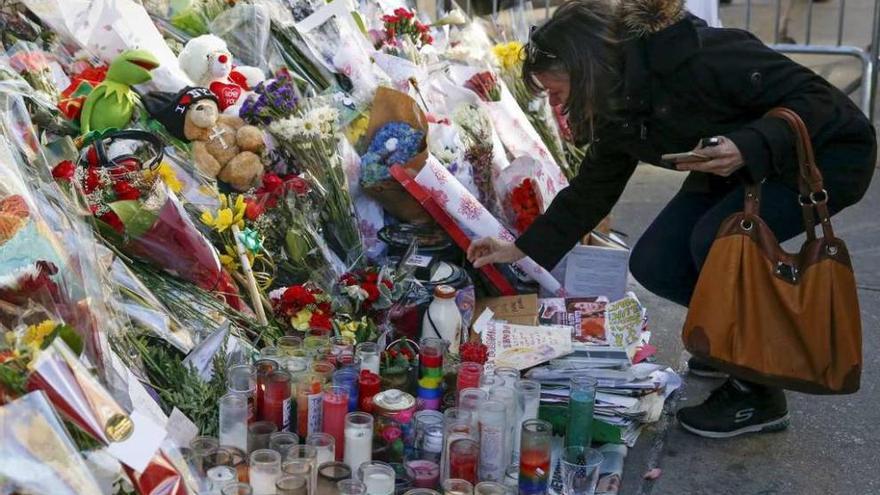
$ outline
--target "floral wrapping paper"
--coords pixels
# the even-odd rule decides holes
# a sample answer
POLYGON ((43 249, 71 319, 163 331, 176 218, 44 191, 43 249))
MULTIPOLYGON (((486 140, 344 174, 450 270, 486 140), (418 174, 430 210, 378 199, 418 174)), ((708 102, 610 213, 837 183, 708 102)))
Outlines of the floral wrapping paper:
MULTIPOLYGON (((513 235, 457 180, 434 157, 429 157, 428 162, 414 180, 430 192, 434 200, 474 239, 485 237, 496 237, 511 241, 515 240, 513 235)), ((546 291, 556 294, 562 294, 562 286, 548 271, 528 257, 514 264, 541 285, 546 291)))

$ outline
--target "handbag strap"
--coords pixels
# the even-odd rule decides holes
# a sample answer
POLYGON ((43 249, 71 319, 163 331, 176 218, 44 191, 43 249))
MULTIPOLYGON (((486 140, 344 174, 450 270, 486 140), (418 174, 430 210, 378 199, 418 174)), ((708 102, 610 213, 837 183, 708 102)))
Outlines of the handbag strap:
MULTIPOLYGON (((788 124, 794 134, 796 151, 799 168, 798 180, 799 196, 799 202, 802 208, 804 226, 808 239, 812 240, 816 238, 815 226, 817 214, 825 238, 831 240, 835 238, 827 205, 828 194, 824 187, 822 175, 816 164, 813 148, 806 126, 798 114, 788 108, 778 107, 769 111, 765 116, 783 119, 788 124)), ((745 207, 744 211, 748 214, 758 215, 759 185, 749 185, 746 189, 745 207)))

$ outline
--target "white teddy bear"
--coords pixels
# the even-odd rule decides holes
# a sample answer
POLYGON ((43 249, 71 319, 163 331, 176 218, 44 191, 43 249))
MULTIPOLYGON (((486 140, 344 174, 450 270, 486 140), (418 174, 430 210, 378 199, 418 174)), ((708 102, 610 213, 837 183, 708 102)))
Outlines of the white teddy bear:
POLYGON ((198 86, 209 88, 217 97, 220 109, 223 113, 237 116, 240 108, 250 90, 265 79, 264 75, 259 68, 247 66, 232 66, 232 56, 228 49, 225 41, 214 35, 206 34, 190 40, 179 54, 178 61, 181 68, 193 81, 198 86))

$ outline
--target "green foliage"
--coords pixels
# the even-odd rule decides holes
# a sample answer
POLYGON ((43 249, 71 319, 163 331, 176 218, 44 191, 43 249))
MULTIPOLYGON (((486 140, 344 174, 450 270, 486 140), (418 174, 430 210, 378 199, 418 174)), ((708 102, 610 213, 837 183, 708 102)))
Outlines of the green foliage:
POLYGON ((226 392, 226 374, 227 362, 225 349, 219 350, 212 363, 213 375, 210 381, 204 382, 195 370, 183 363, 184 356, 178 351, 157 340, 145 337, 131 338, 142 359, 150 382, 158 393, 166 413, 170 413, 173 408, 177 408, 195 423, 202 435, 216 436, 218 432, 218 408, 219 400, 226 392))

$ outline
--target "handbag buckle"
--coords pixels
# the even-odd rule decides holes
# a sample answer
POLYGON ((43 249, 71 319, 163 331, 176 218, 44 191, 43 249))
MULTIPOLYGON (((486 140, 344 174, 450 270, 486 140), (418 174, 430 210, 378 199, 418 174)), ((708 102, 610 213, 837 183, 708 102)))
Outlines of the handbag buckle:
POLYGON ((777 262, 776 270, 775 271, 776 275, 785 280, 791 283, 797 283, 799 274, 798 269, 796 266, 784 263, 785 262, 777 262))

